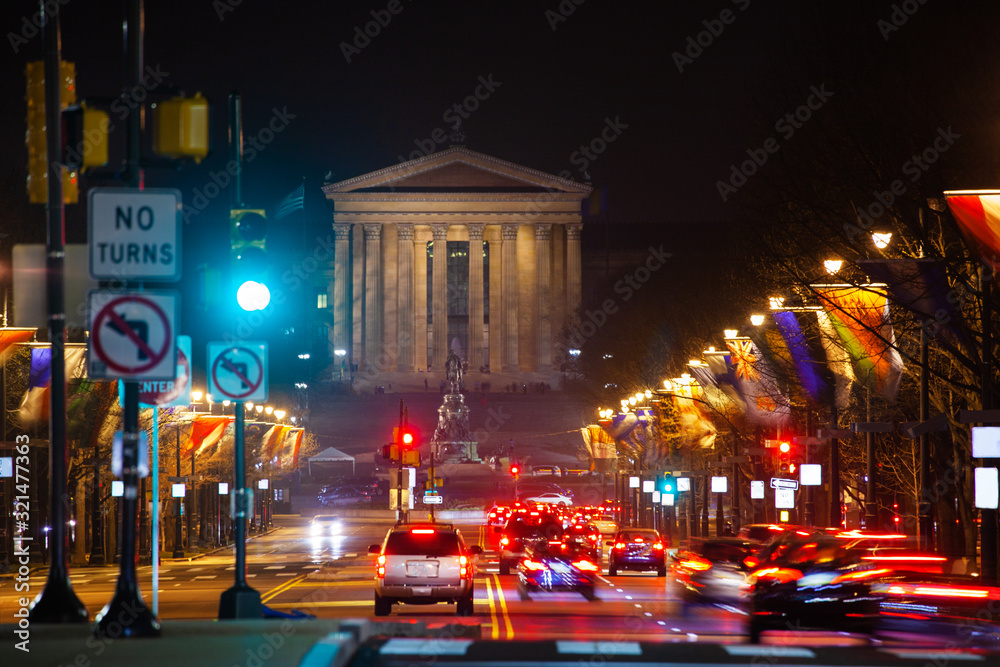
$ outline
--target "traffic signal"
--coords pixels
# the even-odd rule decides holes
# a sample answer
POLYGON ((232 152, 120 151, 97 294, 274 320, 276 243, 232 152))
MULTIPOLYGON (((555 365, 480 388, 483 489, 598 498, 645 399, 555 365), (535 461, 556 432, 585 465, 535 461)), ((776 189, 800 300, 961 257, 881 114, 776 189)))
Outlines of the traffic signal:
POLYGON ((393 428, 393 442, 398 445, 401 451, 409 450, 418 446, 417 436, 415 431, 412 427, 406 426, 393 428))
MULTIPOLYGON (((30 203, 37 204, 47 204, 47 189, 48 163, 46 133, 45 90, 44 64, 41 60, 27 63, 25 71, 26 77, 27 127, 25 138, 28 155, 27 189, 30 203)), ((69 62, 60 61, 60 106, 62 110, 76 102, 75 65, 69 62)), ((59 170, 62 175, 62 198, 64 204, 78 203, 78 173, 60 166, 59 170)))
POLYGON ((668 494, 672 494, 676 493, 676 484, 673 477, 672 473, 665 473, 664 476, 661 487, 661 493, 668 494))
POLYGON ((518 464, 512 464, 510 468, 510 472, 512 476, 515 481, 519 479, 519 472, 520 472, 518 464))
POLYGON ((783 441, 778 445, 779 455, 779 461, 778 472, 784 474, 790 474, 794 472, 794 465, 791 460, 791 446, 789 442, 783 441))
POLYGON ((267 223, 265 210, 259 209, 231 209, 230 214, 231 242, 231 255, 234 283, 237 287, 237 301, 242 309, 247 311, 264 310, 270 302, 270 293, 267 286, 268 260, 266 249, 267 233, 267 223))
POLYGON ((108 139, 110 124, 108 113, 102 110, 90 108, 83 104, 66 107, 62 112, 62 163, 70 169, 84 169, 105 166, 108 161, 108 139))
POLYGON ((179 96, 153 105, 153 151, 162 156, 172 158, 192 158, 197 164, 209 153, 209 111, 207 99, 198 92, 195 96, 188 98, 179 96))

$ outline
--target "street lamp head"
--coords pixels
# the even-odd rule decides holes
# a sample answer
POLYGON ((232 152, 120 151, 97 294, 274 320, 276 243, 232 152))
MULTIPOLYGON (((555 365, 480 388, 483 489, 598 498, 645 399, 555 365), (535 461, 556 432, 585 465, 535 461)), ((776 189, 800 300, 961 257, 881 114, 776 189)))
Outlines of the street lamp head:
POLYGON ((264 410, 264 406, 259 404, 258 403, 255 407, 256 412, 259 414, 264 410))
POLYGON ((224 407, 228 407, 231 405, 231 401, 227 399, 222 402, 222 403, 224 407))
POLYGON ((843 265, 843 261, 836 259, 832 259, 830 260, 825 260, 823 264, 825 269, 829 275, 834 275, 838 273, 841 269, 843 265))
POLYGON ((335 356, 342 357, 346 356, 347 352, 346 350, 342 349, 338 349, 334 350, 334 352, 335 356))
POLYGON ((872 232, 871 236, 874 244, 878 249, 885 249, 890 244, 892 237, 892 232, 872 232))
POLYGON ((732 339, 738 337, 738 330, 734 329, 725 329, 724 332, 724 337, 727 339, 732 339))
POLYGON ((772 310, 781 309, 783 306, 785 298, 780 296, 773 296, 769 298, 769 306, 772 310))
POLYGON ((750 316, 750 320, 753 326, 761 326, 764 322, 765 316, 761 314, 753 314, 750 316))
POLYGON ((284 418, 286 414, 287 413, 283 410, 274 410, 274 415, 280 420, 284 418))
POLYGON ((628 399, 628 404, 633 406, 637 404, 637 399, 633 396, 628 399))
POLYGON ((192 402, 197 402, 201 400, 203 396, 203 392, 199 390, 191 391, 192 402))
POLYGON ((273 410, 273 407, 269 406, 266 406, 264 409, 265 413, 269 415, 272 414, 273 410))

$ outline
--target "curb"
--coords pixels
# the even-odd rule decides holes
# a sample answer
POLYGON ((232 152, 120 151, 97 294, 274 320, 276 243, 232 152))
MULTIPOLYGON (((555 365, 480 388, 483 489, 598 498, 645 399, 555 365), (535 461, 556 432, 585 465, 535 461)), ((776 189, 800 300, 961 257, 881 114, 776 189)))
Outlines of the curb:
MULTIPOLYGON (((234 548, 236 544, 229 545, 215 548, 209 551, 179 558, 167 558, 161 556, 160 561, 162 563, 167 562, 171 563, 190 562, 197 560, 210 555, 229 550, 234 548)), ((246 538, 246 542, 250 542, 260 537, 266 536, 278 531, 285 527, 282 526, 275 526, 266 532, 257 534, 246 538)))

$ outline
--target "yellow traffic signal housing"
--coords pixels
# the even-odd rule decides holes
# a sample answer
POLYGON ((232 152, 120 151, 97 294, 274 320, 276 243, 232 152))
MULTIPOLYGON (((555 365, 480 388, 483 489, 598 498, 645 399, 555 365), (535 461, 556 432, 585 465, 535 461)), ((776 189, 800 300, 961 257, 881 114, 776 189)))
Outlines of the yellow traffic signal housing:
POLYGON ((391 462, 397 462, 399 459, 399 449, 397 445, 393 444, 388 444, 383 446, 382 453, 383 451, 383 458, 391 462))
POLYGON ((420 453, 416 450, 412 451, 406 451, 402 452, 402 464, 406 466, 420 467, 420 453))
POLYGON ((63 163, 69 167, 84 169, 105 166, 108 161, 108 139, 110 124, 108 113, 102 110, 89 108, 84 105, 67 107, 62 113, 63 127, 63 163))
MULTIPOLYGON (((44 63, 40 61, 28 62, 25 69, 26 81, 27 125, 25 139, 28 155, 27 190, 30 204, 47 204, 47 190, 48 164, 46 134, 45 91, 44 63)), ((64 109, 68 106, 76 103, 75 67, 73 63, 62 61, 60 65, 60 108, 64 109)), ((59 166, 62 176, 63 204, 78 203, 78 172, 59 166)))
POLYGON ((198 93, 192 97, 177 97, 153 105, 153 151, 160 155, 172 158, 192 158, 198 163, 209 153, 209 111, 207 99, 198 93))

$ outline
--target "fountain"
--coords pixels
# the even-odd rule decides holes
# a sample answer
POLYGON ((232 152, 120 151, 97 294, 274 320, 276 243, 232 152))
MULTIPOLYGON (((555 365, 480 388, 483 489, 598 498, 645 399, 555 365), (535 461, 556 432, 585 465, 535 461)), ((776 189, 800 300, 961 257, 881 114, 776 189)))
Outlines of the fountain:
POLYGON ((469 408, 465 404, 462 390, 462 362, 455 352, 451 350, 445 364, 446 372, 446 392, 442 405, 438 408, 439 418, 432 440, 433 450, 438 461, 444 463, 480 462, 469 425, 469 408))

